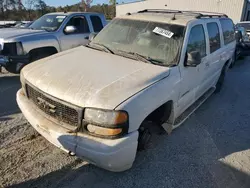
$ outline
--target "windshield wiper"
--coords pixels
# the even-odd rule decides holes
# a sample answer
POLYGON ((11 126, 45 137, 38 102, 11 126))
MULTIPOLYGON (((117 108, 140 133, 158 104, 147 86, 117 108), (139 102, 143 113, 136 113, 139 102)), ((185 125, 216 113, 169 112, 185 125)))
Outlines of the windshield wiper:
POLYGON ((90 43, 87 45, 85 46, 92 47, 94 46, 92 45, 97 46, 98 46, 99 50, 101 48, 103 50, 109 53, 114 54, 114 52, 108 47, 103 44, 97 43, 90 43))
POLYGON ((164 66, 164 62, 163 62, 159 60, 153 59, 147 56, 145 56, 135 52, 128 52, 119 50, 118 52, 119 52, 131 55, 137 59, 138 61, 142 61, 146 63, 153 64, 157 65, 164 66))

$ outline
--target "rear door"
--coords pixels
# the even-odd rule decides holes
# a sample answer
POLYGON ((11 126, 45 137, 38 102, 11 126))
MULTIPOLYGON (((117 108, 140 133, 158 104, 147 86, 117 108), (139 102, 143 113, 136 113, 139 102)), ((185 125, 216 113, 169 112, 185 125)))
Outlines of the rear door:
POLYGON ((232 21, 233 20, 227 18, 223 18, 225 19, 220 19, 220 23, 222 31, 222 35, 224 46, 224 50, 223 57, 222 57, 224 61, 225 62, 230 59, 234 56, 236 51, 235 47, 236 47, 235 29, 234 25, 232 21))
POLYGON ((223 58, 223 53, 225 53, 225 50, 223 49, 223 45, 220 27, 219 28, 219 23, 217 19, 209 19, 205 21, 206 30, 206 34, 208 39, 208 51, 207 60, 205 63, 201 64, 200 68, 203 73, 203 78, 202 76, 201 84, 199 89, 198 96, 199 97, 203 94, 209 89, 214 86, 221 71, 222 64, 223 58))
POLYGON ((90 15, 89 17, 92 24, 93 30, 96 34, 97 33, 100 32, 103 28, 104 26, 101 18, 97 15, 90 15))
POLYGON ((63 32, 60 37, 61 47, 62 51, 76 47, 82 45, 86 44, 89 42, 88 38, 90 34, 90 27, 87 18, 83 15, 79 15, 71 18, 66 25, 63 30, 63 32), (76 27, 76 31, 73 33, 68 34, 64 32, 64 31, 67 26, 72 26, 76 27))

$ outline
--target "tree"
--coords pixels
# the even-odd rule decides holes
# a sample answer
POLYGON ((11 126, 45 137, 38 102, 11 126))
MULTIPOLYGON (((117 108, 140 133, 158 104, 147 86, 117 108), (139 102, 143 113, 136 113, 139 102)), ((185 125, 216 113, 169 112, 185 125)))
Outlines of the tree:
POLYGON ((114 5, 116 5, 116 0, 109 0, 109 4, 114 5))
POLYGON ((85 13, 86 12, 89 10, 90 6, 93 1, 94 0, 82 0, 82 5, 84 9, 85 13))
POLYGON ((115 17, 116 15, 116 7, 117 1, 115 0, 109 0, 109 2, 112 6, 114 10, 113 9, 113 13, 112 17, 115 17))
POLYGON ((31 13, 35 7, 37 3, 37 0, 26 0, 25 4, 26 4, 28 12, 29 18, 29 20, 33 20, 31 18, 31 13))
POLYGON ((42 0, 38 0, 35 6, 35 7, 40 13, 40 15, 44 15, 47 11, 47 4, 42 0))

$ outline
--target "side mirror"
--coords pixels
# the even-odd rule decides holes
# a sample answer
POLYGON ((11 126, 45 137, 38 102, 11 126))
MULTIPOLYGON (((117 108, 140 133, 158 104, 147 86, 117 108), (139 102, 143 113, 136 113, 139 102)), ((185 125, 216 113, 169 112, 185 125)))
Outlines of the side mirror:
POLYGON ((243 37, 242 32, 237 30, 235 33, 235 37, 237 42, 241 42, 242 38, 243 37))
POLYGON ((201 56, 200 52, 198 51, 194 51, 187 53, 187 59, 185 65, 186 66, 191 67, 195 67, 200 64, 202 59, 201 56))
POLYGON ((76 32, 77 28, 74 26, 66 26, 65 30, 63 31, 67 34, 70 34, 76 32))
POLYGON ((91 33, 89 36, 89 40, 91 41, 95 38, 97 34, 95 33, 91 33))

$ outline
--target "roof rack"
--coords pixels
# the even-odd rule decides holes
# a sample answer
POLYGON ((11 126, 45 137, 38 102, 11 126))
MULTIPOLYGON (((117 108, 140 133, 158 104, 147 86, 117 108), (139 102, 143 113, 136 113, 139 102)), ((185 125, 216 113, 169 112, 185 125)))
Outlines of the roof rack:
POLYGON ((196 18, 198 19, 203 18, 227 18, 229 17, 225 14, 221 13, 210 12, 202 11, 182 11, 178 10, 162 9, 146 9, 144 10, 139 11, 136 13, 158 13, 175 14, 181 14, 192 15, 196 18))

